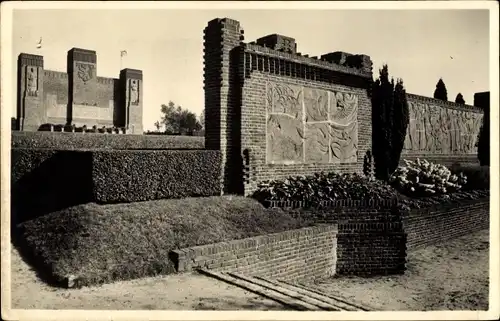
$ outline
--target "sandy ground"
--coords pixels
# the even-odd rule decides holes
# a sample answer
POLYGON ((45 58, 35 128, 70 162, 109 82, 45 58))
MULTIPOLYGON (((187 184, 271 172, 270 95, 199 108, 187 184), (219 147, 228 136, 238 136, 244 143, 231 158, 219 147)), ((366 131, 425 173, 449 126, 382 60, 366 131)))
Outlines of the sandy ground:
MULTIPOLYGON (((335 278, 323 280, 310 286, 327 293, 338 294, 351 300, 382 310, 417 311, 428 310, 488 310, 489 235, 487 230, 440 245, 428 247, 409 253, 407 273, 403 276, 368 278, 335 278)), ((245 290, 199 274, 185 274, 141 279, 82 289, 63 289, 50 287, 38 279, 35 273, 21 258, 14 248, 11 256, 12 272, 12 309, 85 309, 142 310, 282 310, 286 308, 278 303, 261 297, 245 290)))
POLYGON ((101 286, 78 289, 64 289, 51 287, 40 280, 35 273, 22 259, 14 248, 11 252, 11 277, 12 309, 81 309, 104 310, 261 310, 288 310, 285 306, 234 286, 196 273, 190 273, 118 282, 101 286))
POLYGON ((364 303, 380 310, 418 311, 439 310, 488 310, 489 282, 489 231, 481 231, 440 245, 427 247, 410 252, 407 258, 407 270, 404 276, 364 278, 334 278, 318 281, 313 286, 325 293, 339 294, 346 298, 355 300, 362 304, 364 303))

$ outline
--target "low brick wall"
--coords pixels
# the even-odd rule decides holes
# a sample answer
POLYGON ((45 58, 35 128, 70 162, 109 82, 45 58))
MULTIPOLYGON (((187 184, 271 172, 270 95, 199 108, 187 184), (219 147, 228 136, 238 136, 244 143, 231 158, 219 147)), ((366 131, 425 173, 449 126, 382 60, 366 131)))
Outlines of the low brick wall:
POLYGON ((477 200, 462 200, 451 203, 426 208, 414 209, 403 213, 403 224, 408 237, 407 242, 408 249, 413 249, 433 244, 469 234, 473 232, 489 228, 489 197, 485 197, 477 200))
POLYGON ((337 256, 336 273, 340 275, 356 275, 360 276, 398 274, 404 273, 406 260, 406 234, 403 228, 400 212, 397 207, 397 199, 389 200, 372 200, 368 201, 346 199, 326 202, 313 207, 301 202, 267 202, 266 206, 282 208, 294 216, 311 221, 316 224, 338 224, 337 245, 337 256))
POLYGON ((272 277, 282 279, 306 279, 331 276, 335 275, 336 257, 336 241, 337 227, 333 225, 320 225, 285 232, 208 245, 194 247, 173 251, 173 258, 178 272, 186 272, 198 268, 204 268, 242 273, 249 276, 257 276, 272 277))

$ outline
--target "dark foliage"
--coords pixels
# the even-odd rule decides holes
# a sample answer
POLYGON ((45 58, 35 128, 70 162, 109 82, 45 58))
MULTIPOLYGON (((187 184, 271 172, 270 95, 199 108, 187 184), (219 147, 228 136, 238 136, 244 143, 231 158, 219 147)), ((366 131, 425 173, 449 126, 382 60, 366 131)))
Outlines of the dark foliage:
POLYGON ((447 90, 445 85, 441 77, 436 85, 436 87, 433 98, 438 99, 445 101, 449 100, 448 99, 447 94, 447 90))
POLYGON ((175 198, 191 196, 211 196, 220 194, 220 153, 216 151, 195 150, 187 151, 172 150, 156 151, 105 151, 101 150, 75 151, 70 150, 62 151, 47 149, 17 149, 12 149, 11 158, 11 206, 13 222, 20 222, 74 205, 90 202, 127 202, 167 198, 175 198))
POLYGON ((455 103, 460 104, 465 104, 465 101, 461 93, 458 93, 455 100, 455 103))
POLYGON ((204 137, 176 136, 133 135, 111 134, 87 133, 52 132, 12 132, 12 148, 43 148, 64 150, 85 149, 204 149, 204 137))
POLYGON ((375 178, 383 180, 388 180, 392 172, 398 167, 409 121, 409 117, 408 104, 405 91, 402 80, 398 79, 395 84, 393 79, 389 80, 388 66, 384 65, 380 72, 380 76, 374 83, 372 91, 372 114, 373 146, 373 154, 375 169, 375 178))
POLYGON ((175 273, 175 267, 171 259, 171 251, 176 249, 227 241, 295 229, 310 225, 278 209, 268 210, 253 199, 241 197, 210 197, 178 200, 166 200, 108 205, 99 205, 92 203, 69 208, 20 224, 16 230, 19 241, 18 245, 26 256, 41 264, 36 268, 41 269, 57 283, 61 284, 70 276, 74 277, 76 286, 85 286, 156 275, 175 273))
POLYGON ((302 201, 312 205, 327 201, 332 201, 341 199, 362 200, 384 200, 393 198, 396 194, 395 190, 391 187, 380 181, 370 181, 369 179, 357 174, 317 173, 312 176, 300 176, 290 177, 284 180, 280 180, 266 181, 259 184, 258 189, 254 194, 253 197, 261 202, 272 201, 288 202, 289 201, 302 201))
POLYGON ((456 174, 463 173, 467 178, 467 183, 461 189, 465 191, 482 190, 489 190, 490 186, 490 173, 489 166, 466 165, 455 164, 451 166, 451 171, 456 174))
POLYGON ((478 143, 478 157, 479 161, 482 166, 490 166, 490 115, 489 108, 484 108, 484 114, 481 128, 478 143))
POLYGON ((92 174, 94 199, 97 203, 133 202, 169 198, 175 198, 220 195, 220 177, 221 155, 219 151, 212 150, 158 151, 101 151, 92 152, 92 174))
POLYGON ((92 161, 91 152, 83 151, 60 151, 48 149, 16 149, 11 149, 11 215, 12 223, 28 220, 66 207, 88 202, 92 200, 92 161))

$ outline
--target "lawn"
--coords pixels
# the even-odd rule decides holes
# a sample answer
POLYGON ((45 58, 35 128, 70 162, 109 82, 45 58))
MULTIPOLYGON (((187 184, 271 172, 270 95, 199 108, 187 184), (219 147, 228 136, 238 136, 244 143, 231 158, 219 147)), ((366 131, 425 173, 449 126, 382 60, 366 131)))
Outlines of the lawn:
POLYGON ((170 274, 176 271, 170 256, 172 250, 291 230, 310 225, 278 209, 265 209, 263 205, 250 198, 228 196, 224 197, 191 198, 117 204, 101 205, 92 203, 75 206, 22 223, 15 231, 16 244, 23 254, 47 280, 57 284, 72 283, 76 286, 94 285, 149 276, 170 274))

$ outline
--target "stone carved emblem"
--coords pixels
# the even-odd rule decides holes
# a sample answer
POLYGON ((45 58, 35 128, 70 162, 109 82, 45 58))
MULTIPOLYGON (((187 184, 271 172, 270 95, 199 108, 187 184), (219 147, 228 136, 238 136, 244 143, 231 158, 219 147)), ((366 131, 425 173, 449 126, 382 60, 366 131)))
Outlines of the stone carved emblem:
POLYGON ((76 64, 77 68, 77 74, 80 79, 84 82, 86 82, 93 78, 94 76, 94 72, 95 66, 91 64, 86 64, 78 63, 76 64))
POLYGON ((404 149, 408 151, 421 152, 428 152, 445 154, 454 153, 476 153, 475 146, 478 134, 480 130, 482 115, 478 113, 452 109, 420 102, 409 101, 409 112, 410 120, 405 138, 404 149))
POLYGON ((27 66, 26 75, 26 92, 28 96, 37 96, 38 92, 38 69, 35 67, 31 66, 27 66))
POLYGON ((349 163, 357 161, 358 129, 357 119, 358 99, 357 95, 339 92, 330 92, 326 90, 269 83, 267 87, 267 105, 268 116, 267 123, 267 163, 349 163))
POLYGON ((131 79, 130 82, 130 104, 134 105, 138 105, 139 103, 139 81, 135 79, 131 79))

